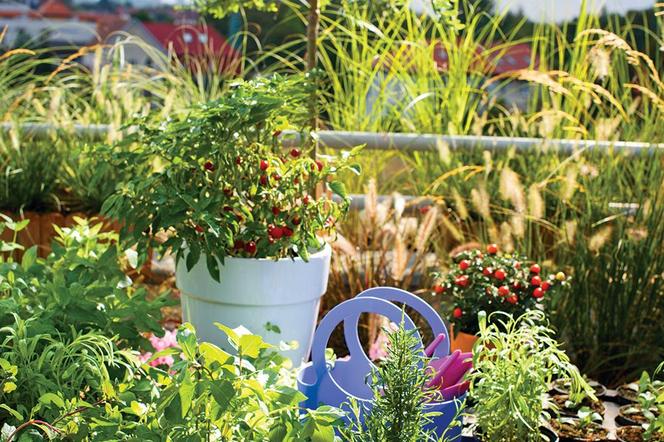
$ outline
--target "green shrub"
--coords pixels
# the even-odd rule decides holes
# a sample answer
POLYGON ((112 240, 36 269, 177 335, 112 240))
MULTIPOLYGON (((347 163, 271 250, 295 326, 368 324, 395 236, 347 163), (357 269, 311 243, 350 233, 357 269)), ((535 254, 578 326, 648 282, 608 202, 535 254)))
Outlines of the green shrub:
MULTIPOLYGON (((47 335, 70 334, 73 329, 79 333, 99 332, 108 337, 115 337, 119 344, 127 347, 140 348, 149 345, 142 332, 162 333, 160 308, 169 304, 168 293, 148 301, 145 287, 132 287, 132 282, 121 269, 119 261, 121 257, 116 233, 101 233, 102 224, 91 225, 89 221, 77 219, 77 224, 70 228, 57 229, 59 235, 53 244, 53 252, 45 259, 36 258, 36 248, 27 250, 20 263, 9 260, 0 263, 0 326, 14 323, 13 313, 17 313, 22 319, 39 318, 33 329, 47 335)), ((134 253, 129 251, 125 254, 133 260, 134 253)), ((16 225, 6 220, 4 224, 16 225)))
POLYGON ((583 392, 594 398, 591 388, 572 364, 552 336, 554 332, 548 327, 543 312, 531 310, 516 319, 505 312, 494 312, 489 319, 483 312, 479 316, 480 333, 473 351, 473 370, 470 375, 471 384, 470 395, 476 402, 475 410, 479 431, 485 440, 507 442, 542 441, 539 428, 543 410, 544 397, 554 377, 571 378, 571 394, 576 395, 583 392))
POLYGON ((101 400, 93 403, 77 397, 67 397, 60 391, 41 396, 41 405, 60 415, 49 422, 31 420, 23 422, 22 433, 58 433, 58 437, 68 440, 106 441, 111 439, 153 441, 171 440, 178 441, 240 440, 245 441, 333 441, 335 429, 342 415, 340 411, 329 407, 324 407, 303 413, 298 406, 303 396, 289 384, 292 378, 284 365, 284 359, 258 336, 219 325, 237 351, 234 356, 209 343, 198 344, 193 326, 186 324, 179 329, 178 340, 181 349, 169 349, 153 356, 154 358, 168 354, 180 358, 168 371, 146 366, 134 376, 107 387, 101 400))
POLYGON ((23 138, 18 141, 0 135, 0 210, 39 210, 43 211, 57 206, 57 181, 61 172, 63 152, 53 142, 46 140, 39 141, 28 138, 23 138))
POLYGON ((340 159, 313 159, 299 148, 283 149, 278 136, 284 130, 301 128, 307 112, 304 105, 308 84, 302 77, 276 77, 239 83, 224 98, 193 108, 186 118, 157 125, 142 123, 138 133, 126 137, 122 144, 126 149, 109 148, 112 165, 124 170, 129 179, 104 203, 103 214, 124 221, 129 244, 139 244, 138 252, 145 252, 157 233, 171 231, 169 238, 160 248, 170 248, 181 258, 185 256, 189 270, 202 258, 206 259, 210 274, 218 279, 218 265, 227 256, 266 258, 300 257, 307 260, 310 252, 320 250, 323 245, 319 236, 323 232, 332 233, 337 222, 347 212, 349 200, 342 182, 332 180, 343 170, 354 168, 346 161, 353 152, 340 159), (323 186, 342 198, 340 204, 325 195, 319 199, 314 193, 317 186, 323 186))

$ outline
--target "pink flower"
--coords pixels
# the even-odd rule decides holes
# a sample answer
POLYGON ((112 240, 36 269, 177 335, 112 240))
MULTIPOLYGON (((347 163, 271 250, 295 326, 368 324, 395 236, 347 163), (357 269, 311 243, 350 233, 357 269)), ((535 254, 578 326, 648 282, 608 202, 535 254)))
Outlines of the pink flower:
POLYGON ((383 359, 387 357, 387 351, 388 339, 385 333, 381 331, 374 342, 370 347, 369 352, 369 358, 373 361, 383 359))
MULTIPOLYGON (((170 348, 179 348, 176 337, 178 332, 174 330, 172 331, 165 331, 164 337, 160 338, 153 334, 148 338, 156 353, 170 348)), ((150 366, 156 367, 161 365, 165 365, 169 367, 174 363, 173 357, 169 355, 161 356, 150 362, 150 366)), ((152 358, 153 354, 152 352, 141 353, 139 358, 142 363, 145 363, 152 358)))

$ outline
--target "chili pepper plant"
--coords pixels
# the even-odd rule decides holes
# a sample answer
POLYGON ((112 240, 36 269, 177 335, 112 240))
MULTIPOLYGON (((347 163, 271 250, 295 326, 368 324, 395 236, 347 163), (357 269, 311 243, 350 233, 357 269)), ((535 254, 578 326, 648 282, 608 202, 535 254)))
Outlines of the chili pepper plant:
POLYGON ((149 245, 158 246, 154 240, 155 234, 167 231, 169 238, 159 247, 177 252, 179 259, 185 256, 188 271, 204 256, 211 276, 218 280, 220 263, 227 257, 268 258, 300 257, 307 261, 310 252, 320 250, 323 245, 319 235, 333 233, 338 220, 345 215, 350 202, 343 185, 334 178, 344 170, 360 171, 350 160, 357 149, 337 157, 311 158, 307 149, 283 147, 281 134, 288 130, 303 133, 302 139, 307 139, 305 123, 307 119, 305 101, 309 84, 303 76, 287 77, 276 76, 247 82, 237 82, 223 98, 192 108, 186 118, 156 125, 148 118, 138 121, 137 130, 122 141, 123 149, 108 149, 108 157, 117 167, 131 170, 131 178, 119 185, 116 192, 104 202, 103 213, 126 223, 123 233, 144 255, 149 245), (327 190, 321 198, 316 197, 315 188, 327 190), (339 196, 338 201, 328 197, 331 192, 339 196))
POLYGON ((461 252, 454 257, 453 267, 445 274, 436 274, 438 282, 433 288, 434 293, 441 295, 445 294, 451 297, 449 319, 454 325, 455 333, 461 332, 475 334, 479 331, 477 312, 484 311, 490 314, 497 311, 506 312, 517 317, 532 309, 542 309, 544 300, 556 291, 568 284, 568 277, 563 273, 545 274, 540 265, 531 261, 527 257, 514 254, 501 253, 497 245, 492 244, 487 246, 485 252, 478 249, 461 252))

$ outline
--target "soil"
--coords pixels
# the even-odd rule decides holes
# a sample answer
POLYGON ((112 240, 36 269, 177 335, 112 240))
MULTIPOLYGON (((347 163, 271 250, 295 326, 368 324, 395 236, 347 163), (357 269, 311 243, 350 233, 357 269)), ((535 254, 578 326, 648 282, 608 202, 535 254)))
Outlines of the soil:
POLYGON ((643 442, 643 436, 642 438, 643 430, 641 427, 633 426, 627 426, 621 427, 617 430, 617 436, 619 441, 624 442, 643 442))
POLYGON ((588 398, 585 398, 582 403, 572 408, 566 407, 566 402, 569 398, 570 395, 562 394, 552 396, 552 400, 558 407, 560 414, 565 415, 572 416, 576 416, 579 409, 582 407, 586 406, 591 408, 602 416, 604 416, 605 408, 601 401, 592 401, 588 398))
POLYGON ((561 442, 594 442, 607 440, 608 434, 608 430, 605 429, 598 424, 591 424, 584 428, 579 428, 575 420, 572 422, 562 422, 554 418, 550 423, 553 429, 559 437, 561 442))
MULTIPOLYGON (((644 431, 642 427, 638 426, 626 426, 618 428, 617 433, 618 440, 622 442, 643 442, 644 440, 642 435, 644 431)), ((661 435, 654 435, 652 440, 650 441, 655 442, 660 442, 664 441, 664 435, 660 434, 661 435)))

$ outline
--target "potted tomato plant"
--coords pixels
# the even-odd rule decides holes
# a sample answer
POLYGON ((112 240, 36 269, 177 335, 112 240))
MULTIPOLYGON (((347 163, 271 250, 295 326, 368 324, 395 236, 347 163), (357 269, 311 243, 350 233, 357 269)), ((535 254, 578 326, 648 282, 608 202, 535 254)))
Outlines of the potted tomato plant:
POLYGON ((445 274, 439 273, 434 275, 438 281, 433 290, 435 294, 451 296, 449 318, 452 325, 452 344, 453 350, 471 351, 479 329, 477 314, 482 310, 489 314, 499 311, 508 313, 518 317, 528 310, 539 309, 545 297, 568 282, 564 273, 545 275, 540 265, 530 261, 525 257, 513 254, 502 254, 496 244, 491 244, 483 251, 476 249, 461 252, 454 257, 452 268, 445 274))
POLYGON ((237 84, 221 99, 192 108, 185 117, 154 125, 147 119, 138 122, 138 129, 121 141, 132 148, 109 149, 107 154, 115 166, 134 170, 133 178, 126 181, 104 202, 103 213, 124 222, 123 236, 143 255, 149 246, 176 253, 176 281, 181 293, 184 320, 194 324, 202 340, 215 341, 218 335, 215 323, 220 322, 232 327, 243 326, 273 341, 298 341, 299 349, 284 353, 297 363, 308 354, 321 297, 326 292, 331 250, 321 236, 333 233, 337 222, 347 212, 349 200, 342 183, 333 178, 345 169, 360 171, 348 161, 355 151, 346 153, 340 158, 310 158, 306 149, 283 148, 279 136, 284 130, 305 130, 297 124, 306 120, 306 110, 302 102, 307 96, 307 85, 301 77, 272 77, 237 84), (154 240, 156 234, 169 237, 161 245, 154 240), (326 190, 317 198, 316 188, 326 190), (331 192, 341 198, 333 201, 331 192))

